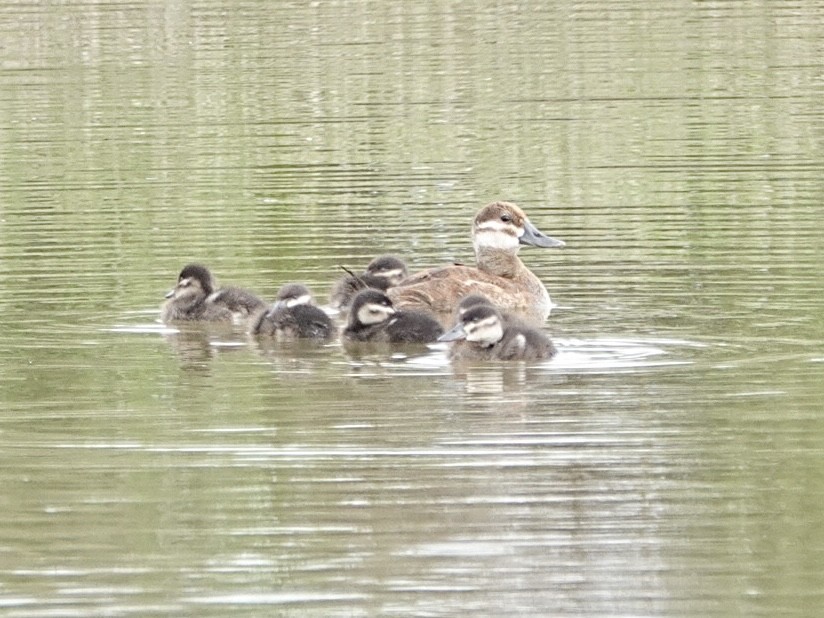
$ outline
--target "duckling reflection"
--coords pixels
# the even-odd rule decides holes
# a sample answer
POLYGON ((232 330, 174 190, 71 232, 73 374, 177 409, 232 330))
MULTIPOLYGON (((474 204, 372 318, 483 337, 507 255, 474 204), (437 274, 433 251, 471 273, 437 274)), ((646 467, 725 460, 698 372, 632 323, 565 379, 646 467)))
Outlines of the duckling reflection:
POLYGON ((473 223, 472 239, 476 260, 476 268, 456 264, 431 269, 412 275, 386 292, 398 308, 426 309, 445 319, 452 315, 459 300, 470 293, 482 293, 497 307, 514 312, 535 325, 542 324, 549 314, 552 305, 548 291, 538 277, 527 268, 517 255, 521 244, 547 248, 564 246, 563 242, 545 235, 536 228, 517 205, 506 202, 495 202, 484 207, 477 213, 473 223))
POLYGON ((222 288, 216 291, 213 277, 208 268, 201 264, 193 263, 187 265, 181 270, 175 287, 166 294, 166 299, 161 310, 161 318, 162 322, 186 321, 230 322, 239 317, 247 315, 265 306, 264 302, 252 293, 241 288, 233 287, 222 288))
POLYGON ((493 306, 486 304, 477 304, 465 310, 456 326, 441 336, 438 341, 454 342, 450 348, 449 355, 452 360, 542 360, 551 358, 557 352, 550 339, 540 330, 513 323, 506 323, 500 312, 493 306))
POLYGON ((279 340, 307 339, 328 340, 335 336, 337 330, 331 319, 323 310, 312 303, 312 297, 308 288, 302 284, 293 283, 282 286, 277 295, 275 303, 266 311, 261 311, 253 318, 250 329, 250 334, 272 336, 279 340))
POLYGON ((344 340, 352 342, 415 343, 430 343, 436 341, 439 336, 443 334, 443 329, 438 321, 426 313, 415 311, 397 311, 388 297, 382 291, 368 289, 360 292, 354 298, 346 327, 343 332, 344 340))
POLYGON ((334 308, 344 311, 348 309, 357 293, 364 289, 371 288, 385 291, 390 287, 396 285, 409 274, 405 263, 397 257, 390 255, 382 255, 372 260, 367 266, 365 271, 359 275, 350 274, 338 280, 334 285, 330 293, 330 305, 334 308))

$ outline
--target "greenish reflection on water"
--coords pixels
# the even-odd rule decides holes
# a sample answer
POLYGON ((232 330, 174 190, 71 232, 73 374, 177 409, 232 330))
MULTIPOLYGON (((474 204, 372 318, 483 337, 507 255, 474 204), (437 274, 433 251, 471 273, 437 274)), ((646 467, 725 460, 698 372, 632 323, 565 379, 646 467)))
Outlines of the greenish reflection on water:
POLYGON ((822 221, 821 9, 815 2, 507 4, 432 2, 425 5, 233 3, 209 2, 165 5, 137 2, 2 6, 4 54, 0 64, 0 409, 0 603, 13 615, 271 612, 332 615, 403 614, 814 615, 820 603, 822 455, 822 221), (242 283, 271 298, 282 281, 302 280, 322 299, 343 266, 360 267, 377 252, 394 251, 416 268, 470 257, 468 223, 479 205, 496 198, 513 199, 545 230, 569 243, 561 253, 522 252, 558 304, 547 326, 562 348, 558 360, 540 366, 450 368, 441 350, 410 357, 352 359, 338 345, 271 348, 249 340, 241 330, 169 332, 155 323, 160 299, 186 261, 205 260, 223 281, 242 283))

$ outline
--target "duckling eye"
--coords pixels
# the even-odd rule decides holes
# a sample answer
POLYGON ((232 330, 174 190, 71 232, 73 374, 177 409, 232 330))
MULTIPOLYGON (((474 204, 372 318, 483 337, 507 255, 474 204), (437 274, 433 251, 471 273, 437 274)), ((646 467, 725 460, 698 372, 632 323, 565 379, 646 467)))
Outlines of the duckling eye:
POLYGON ((510 222, 512 219, 511 215, 507 214, 503 214, 500 216, 500 220, 504 222, 510 222))

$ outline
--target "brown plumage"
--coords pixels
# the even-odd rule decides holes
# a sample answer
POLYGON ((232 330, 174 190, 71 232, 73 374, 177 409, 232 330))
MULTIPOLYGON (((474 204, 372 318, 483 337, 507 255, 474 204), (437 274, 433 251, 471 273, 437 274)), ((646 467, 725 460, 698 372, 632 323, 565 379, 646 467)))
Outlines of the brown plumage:
POLYGON ((460 299, 471 294, 481 294, 497 307, 512 312, 531 323, 541 324, 549 314, 552 305, 547 291, 542 282, 523 263, 517 254, 521 244, 542 247, 562 247, 564 242, 545 235, 532 225, 523 211, 513 203, 495 202, 481 209, 474 218, 472 235, 477 267, 451 265, 435 268, 412 275, 386 292, 396 307, 428 310, 436 314, 442 322, 449 322, 460 299))

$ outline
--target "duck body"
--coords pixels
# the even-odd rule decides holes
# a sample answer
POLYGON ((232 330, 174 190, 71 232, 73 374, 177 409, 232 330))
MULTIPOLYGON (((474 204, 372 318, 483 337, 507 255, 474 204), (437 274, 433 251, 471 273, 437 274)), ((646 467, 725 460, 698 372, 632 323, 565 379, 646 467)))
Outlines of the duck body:
POLYGON ((541 324, 549 314, 552 305, 548 291, 540 279, 525 266, 517 255, 521 244, 547 248, 564 246, 563 242, 545 235, 532 225, 523 211, 513 203, 495 202, 481 209, 473 221, 472 236, 476 262, 476 267, 455 264, 426 270, 408 277, 386 292, 398 309, 425 309, 437 314, 444 322, 451 318, 460 299, 471 294, 482 294, 497 307, 517 314, 530 323, 541 324))
POLYGON ((337 333, 337 329, 328 315, 320 308, 313 304, 310 292, 306 287, 300 284, 287 284, 282 287, 277 296, 275 303, 266 311, 261 311, 251 320, 250 333, 256 335, 272 336, 280 340, 306 339, 327 340, 332 338, 337 333))
POLYGON ((396 285, 409 274, 405 263, 397 257, 390 255, 382 255, 372 260, 367 266, 364 272, 359 275, 350 274, 338 280, 334 285, 330 293, 330 304, 333 308, 345 311, 349 308, 354 298, 360 290, 370 288, 385 291, 390 287, 396 285))
POLYGON ((416 311, 397 311, 386 294, 378 290, 368 289, 358 293, 353 301, 347 325, 343 332, 344 340, 351 342, 404 343, 420 344, 433 342, 444 333, 440 323, 427 313, 416 311))
POLYGON ((448 352, 451 360, 544 360, 554 357, 556 349, 547 335, 540 330, 513 322, 506 322, 499 311, 490 305, 476 305, 467 309, 455 326, 440 337, 439 341, 453 342, 448 352))

